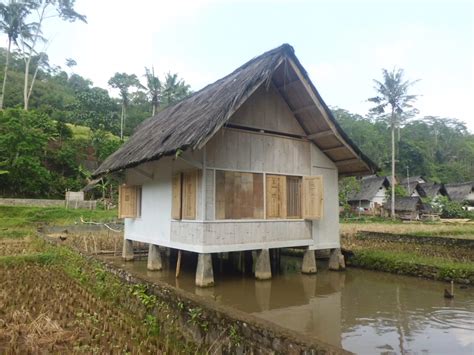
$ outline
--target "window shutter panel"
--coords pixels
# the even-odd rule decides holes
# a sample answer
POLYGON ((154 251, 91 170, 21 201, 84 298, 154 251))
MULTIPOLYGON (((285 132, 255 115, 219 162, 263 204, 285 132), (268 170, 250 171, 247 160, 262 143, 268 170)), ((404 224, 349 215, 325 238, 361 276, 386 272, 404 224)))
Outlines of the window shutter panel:
POLYGON ((286 212, 287 203, 286 200, 286 176, 274 175, 266 175, 266 212, 267 218, 286 218, 287 213, 286 212))
POLYGON ((172 177, 172 211, 171 215, 172 219, 180 220, 182 217, 182 175, 183 174, 179 173, 172 177))
POLYGON ((197 171, 191 171, 193 172, 183 173, 183 181, 182 216, 183 219, 196 219, 196 199, 197 177, 197 171))
POLYGON ((322 176, 307 176, 303 178, 303 218, 310 220, 318 220, 322 218, 323 210, 323 181, 322 176))
POLYGON ((138 190, 136 186, 121 185, 119 188, 119 218, 137 218, 138 202, 138 190))

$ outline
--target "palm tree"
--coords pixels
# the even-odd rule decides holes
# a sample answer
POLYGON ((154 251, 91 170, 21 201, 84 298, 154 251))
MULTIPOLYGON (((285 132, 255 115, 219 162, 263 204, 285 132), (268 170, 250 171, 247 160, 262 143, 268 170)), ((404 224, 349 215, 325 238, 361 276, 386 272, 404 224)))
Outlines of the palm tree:
POLYGON ((416 100, 418 95, 408 95, 408 89, 419 80, 411 82, 403 78, 404 73, 403 69, 398 69, 394 68, 391 72, 382 68, 383 82, 374 79, 375 84, 374 88, 379 95, 368 99, 369 102, 373 102, 376 106, 370 109, 370 112, 381 115, 385 115, 385 117, 388 121, 391 128, 392 149, 391 166, 392 171, 391 184, 391 214, 393 220, 395 217, 395 187, 396 183, 395 178, 395 129, 399 128, 405 119, 418 112, 411 104, 416 100))
POLYGON ((0 6, 0 31, 4 32, 7 35, 8 41, 6 58, 2 88, 0 95, 0 110, 3 110, 3 105, 7 79, 7 77, 10 61, 12 43, 18 46, 18 38, 21 36, 25 38, 30 36, 31 25, 26 24, 25 20, 31 10, 29 6, 23 1, 10 0, 7 4, 1 3, 0 6))
POLYGON ((119 90, 122 102, 121 105, 122 108, 121 113, 121 124, 120 139, 123 140, 123 134, 126 117, 126 109, 127 109, 130 97, 129 88, 134 87, 141 88, 142 86, 139 81, 136 74, 116 73, 113 77, 109 79, 108 83, 110 86, 119 90))
POLYGON ((179 79, 177 74, 166 73, 165 80, 161 91, 162 95, 162 99, 164 106, 168 106, 179 101, 187 96, 191 93, 189 85, 185 83, 183 79, 179 79))
POLYGON ((152 66, 151 70, 145 67, 145 76, 147 80, 146 88, 150 97, 152 106, 152 116, 154 116, 158 109, 160 105, 161 88, 161 83, 159 79, 154 73, 154 69, 152 66))

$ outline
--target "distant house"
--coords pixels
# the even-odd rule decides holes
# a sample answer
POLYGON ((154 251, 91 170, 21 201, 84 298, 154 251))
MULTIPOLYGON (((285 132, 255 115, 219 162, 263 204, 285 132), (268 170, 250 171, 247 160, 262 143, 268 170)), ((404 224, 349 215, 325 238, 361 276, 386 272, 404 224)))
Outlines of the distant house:
POLYGON ((386 201, 386 193, 390 186, 389 178, 385 177, 381 177, 372 175, 361 179, 361 186, 359 191, 355 191, 351 196, 349 196, 348 202, 353 209, 362 209, 372 211, 377 207, 381 207, 386 201))
POLYGON ((461 183, 446 184, 445 187, 448 196, 450 200, 455 201, 461 203, 465 203, 470 206, 474 208, 474 182, 473 181, 469 182, 461 183))
POLYGON ((423 183, 419 184, 419 186, 420 196, 424 198, 435 199, 439 196, 447 196, 447 193, 444 185, 431 182, 425 182, 427 183, 423 183))
POLYGON ((427 183, 427 180, 422 176, 412 176, 414 177, 410 177, 402 179, 399 185, 404 188, 407 192, 408 196, 417 197, 417 196, 424 197, 423 194, 421 187, 421 184, 427 183))
MULTIPOLYGON (((407 220, 418 220, 424 208, 421 198, 418 196, 398 197, 395 200, 395 210, 396 216, 402 219, 407 220)), ((391 199, 388 199, 384 206, 386 216, 390 216, 391 203, 391 199)))

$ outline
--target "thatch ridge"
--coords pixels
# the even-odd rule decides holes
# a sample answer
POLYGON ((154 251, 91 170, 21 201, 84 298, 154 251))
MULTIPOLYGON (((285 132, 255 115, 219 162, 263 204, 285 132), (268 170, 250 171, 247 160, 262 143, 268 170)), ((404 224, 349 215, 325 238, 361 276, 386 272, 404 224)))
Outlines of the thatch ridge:
POLYGON ((330 111, 309 79, 307 73, 299 62, 294 53, 294 49, 289 44, 285 44, 252 59, 238 68, 228 75, 194 93, 181 101, 159 112, 154 116, 147 119, 138 126, 129 140, 121 147, 104 161, 100 167, 93 173, 94 177, 136 166, 145 162, 159 159, 164 156, 175 154, 178 150, 195 149, 199 148, 220 129, 255 90, 262 85, 270 85, 272 77, 275 71, 285 58, 291 59, 299 68, 311 86, 338 132, 364 163, 372 170, 378 169, 344 133, 330 111))

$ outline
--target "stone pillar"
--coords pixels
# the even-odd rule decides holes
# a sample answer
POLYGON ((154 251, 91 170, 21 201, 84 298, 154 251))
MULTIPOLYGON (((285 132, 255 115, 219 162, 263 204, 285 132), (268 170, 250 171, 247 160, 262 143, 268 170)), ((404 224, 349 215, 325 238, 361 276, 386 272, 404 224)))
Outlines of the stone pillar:
POLYGON ((213 269, 212 262, 212 255, 208 253, 206 254, 198 253, 198 260, 196 272, 195 281, 196 286, 203 287, 208 287, 214 285, 213 269))
POLYGON ((122 258, 126 261, 133 261, 134 259, 134 255, 133 242, 132 240, 124 239, 123 244, 123 249, 122 258))
POLYGON ((158 271, 162 270, 162 261, 160 252, 159 247, 158 245, 150 244, 149 245, 149 249, 147 263, 147 269, 153 271, 158 271))
POLYGON ((315 274, 317 271, 315 252, 314 250, 307 249, 304 254, 302 265, 302 270, 301 268, 302 273, 307 274, 315 274))
POLYGON ((271 279, 272 275, 271 273, 271 269, 270 258, 269 249, 263 249, 258 252, 255 267, 255 275, 256 279, 261 280, 266 280, 271 279))
POLYGON ((329 264, 329 269, 335 271, 340 271, 345 270, 345 261, 340 249, 338 248, 336 249, 331 249, 330 253, 329 264))

